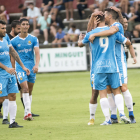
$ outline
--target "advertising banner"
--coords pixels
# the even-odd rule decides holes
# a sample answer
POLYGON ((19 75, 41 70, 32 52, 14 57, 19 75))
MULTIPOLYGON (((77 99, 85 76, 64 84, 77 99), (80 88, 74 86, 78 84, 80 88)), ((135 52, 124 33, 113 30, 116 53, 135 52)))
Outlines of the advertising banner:
POLYGON ((82 48, 76 47, 74 48, 56 48, 44 49, 40 49, 40 57, 39 72, 53 72, 70 71, 78 71, 87 70, 87 65, 86 52, 86 48, 84 47, 82 48))

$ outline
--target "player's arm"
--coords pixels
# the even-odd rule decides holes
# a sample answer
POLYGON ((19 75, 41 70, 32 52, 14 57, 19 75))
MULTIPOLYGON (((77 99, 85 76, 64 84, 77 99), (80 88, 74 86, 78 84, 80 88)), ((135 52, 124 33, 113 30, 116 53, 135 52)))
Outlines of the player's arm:
POLYGON ((130 53, 133 58, 134 62, 133 64, 136 64, 137 62, 134 49, 132 45, 133 44, 129 45, 129 49, 130 53))
POLYGON ((26 71, 26 74, 29 75, 30 73, 29 69, 26 68, 20 59, 20 58, 18 54, 12 46, 9 47, 9 52, 10 54, 13 58, 14 59, 17 61, 24 71, 26 71))
POLYGON ((81 47, 85 46, 85 44, 83 44, 82 40, 84 39, 84 35, 82 33, 79 35, 78 46, 81 47))
POLYGON ((95 33, 91 35, 90 34, 89 41, 92 43, 95 38, 95 37, 99 37, 103 36, 101 37, 105 36, 109 36, 114 34, 119 31, 119 28, 116 26, 112 26, 112 28, 111 26, 109 30, 106 30, 101 32, 95 33))
POLYGON ((97 21, 97 16, 99 15, 103 15, 103 12, 102 11, 98 11, 93 13, 92 14, 88 23, 87 28, 87 32, 91 31, 91 30, 96 28, 96 27, 99 22, 99 18, 97 21))
POLYGON ((11 56, 10 55, 12 67, 15 68, 15 59, 11 56))
POLYGON ((35 47, 34 50, 35 50, 36 62, 34 67, 33 68, 34 73, 37 73, 38 71, 39 64, 40 58, 40 56, 39 47, 35 47))
POLYGON ((128 46, 128 47, 131 55, 134 61, 133 65, 134 64, 138 63, 137 62, 137 59, 136 58, 134 49, 132 45, 132 44, 128 38, 125 44, 128 46))
POLYGON ((135 65, 137 62, 134 49, 132 45, 132 44, 129 39, 124 37, 123 35, 118 32, 116 35, 117 39, 120 43, 126 44, 129 48, 130 53, 133 58, 134 62, 135 65))
POLYGON ((116 8, 118 7, 112 6, 111 9, 112 9, 118 13, 119 17, 119 21, 124 27, 124 22, 122 14, 120 10, 121 9, 116 8))
POLYGON ((16 74, 16 72, 14 68, 8 68, 8 67, 4 65, 0 62, 0 68, 4 69, 5 70, 12 75, 15 74, 16 74))

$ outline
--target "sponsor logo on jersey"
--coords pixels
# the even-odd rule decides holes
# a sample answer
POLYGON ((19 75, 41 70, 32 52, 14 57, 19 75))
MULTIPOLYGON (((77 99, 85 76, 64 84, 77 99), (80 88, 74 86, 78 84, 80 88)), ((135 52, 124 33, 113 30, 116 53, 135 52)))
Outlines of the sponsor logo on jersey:
POLYGON ((22 46, 20 45, 22 44, 18 44, 18 47, 22 46))
POLYGON ((28 45, 31 45, 32 44, 31 41, 28 41, 28 45))
POLYGON ((2 94, 2 91, 0 91, 0 94, 2 94))

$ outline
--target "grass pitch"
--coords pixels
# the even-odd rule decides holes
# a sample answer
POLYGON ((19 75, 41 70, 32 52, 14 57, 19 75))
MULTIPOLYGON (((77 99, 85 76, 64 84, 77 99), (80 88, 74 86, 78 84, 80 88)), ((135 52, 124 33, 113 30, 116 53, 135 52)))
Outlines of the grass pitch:
MULTIPOLYGON (((96 118, 94 126, 88 126, 87 124, 89 120, 89 102, 91 95, 91 90, 89 76, 89 72, 77 72, 57 73, 37 74, 37 79, 35 84, 33 93, 32 112, 40 115, 40 117, 36 117, 34 121, 23 121, 23 108, 21 103, 19 94, 17 94, 17 105, 18 107, 16 120, 19 124, 24 126, 24 128, 13 129, 9 129, 8 125, 4 125, 0 124, 0 140, 46 140, 98 140, 140 140, 140 110, 139 112, 140 106, 140 95, 139 91, 140 87, 140 69, 129 69, 128 72, 128 86, 131 93, 133 97, 133 101, 137 104, 134 107, 134 112, 137 123, 135 124, 124 124, 124 123, 108 126, 99 126, 104 121, 104 117, 100 107, 99 98, 98 99, 98 106, 96 112, 96 118)), ((128 116, 128 112, 126 106, 125 109, 126 116, 128 116)), ((2 122, 2 118, 0 121, 2 122)))

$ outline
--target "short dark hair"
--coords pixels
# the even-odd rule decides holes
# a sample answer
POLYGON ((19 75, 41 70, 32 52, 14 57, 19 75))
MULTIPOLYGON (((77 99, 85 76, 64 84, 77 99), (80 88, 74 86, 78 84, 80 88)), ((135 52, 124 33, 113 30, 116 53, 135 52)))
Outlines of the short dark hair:
POLYGON ((117 12, 110 8, 106 8, 105 11, 106 11, 112 15, 112 18, 116 20, 116 18, 117 20, 119 16, 117 12))
POLYGON ((0 24, 6 25, 6 22, 2 20, 0 20, 0 24))
POLYGON ((33 4, 35 3, 32 2, 28 3, 28 5, 35 5, 33 4))
POLYGON ((100 22, 105 21, 105 16, 103 15, 99 15, 97 16, 98 18, 96 19, 100 19, 100 22))
POLYGON ((76 25, 75 24, 71 24, 72 29, 73 28, 76 28, 76 25))
POLYGON ((21 4, 17 7, 20 9, 23 8, 23 4, 21 4))
POLYGON ((20 24, 24 21, 28 21, 29 23, 29 20, 25 18, 23 18, 20 20, 20 24))
POLYGON ((18 20, 13 20, 11 24, 11 28, 16 28, 17 25, 20 25, 20 21, 18 20))

